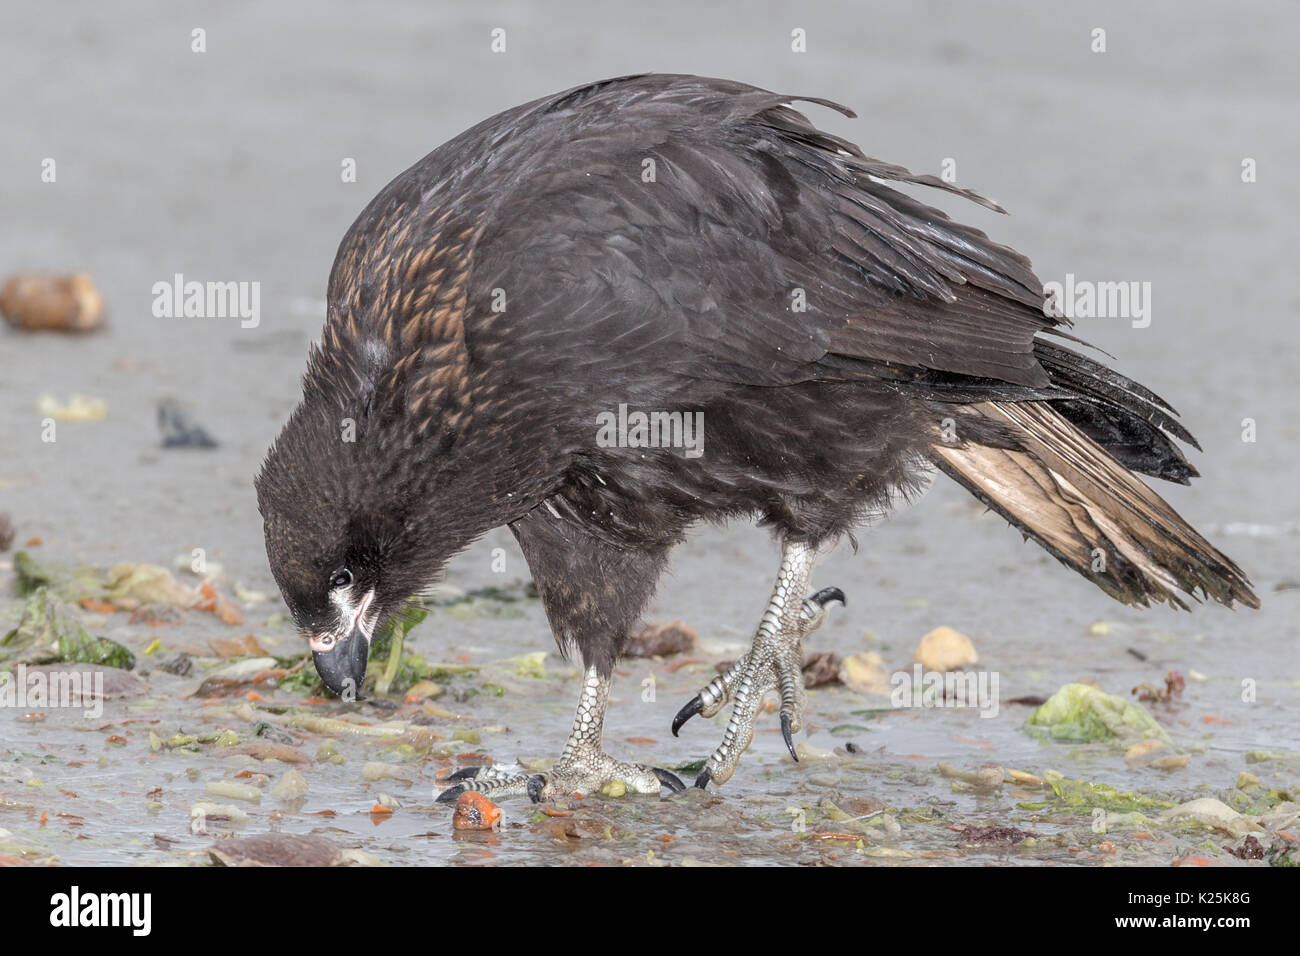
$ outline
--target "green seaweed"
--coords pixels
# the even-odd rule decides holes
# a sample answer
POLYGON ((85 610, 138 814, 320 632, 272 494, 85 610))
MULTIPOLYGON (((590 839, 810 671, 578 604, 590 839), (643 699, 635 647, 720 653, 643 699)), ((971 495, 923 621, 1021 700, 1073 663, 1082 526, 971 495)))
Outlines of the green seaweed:
MULTIPOLYGON (((372 642, 369 656, 373 660, 384 654, 385 665, 375 684, 375 693, 381 696, 387 695, 397 685, 402 674, 402 651, 406 635, 429 615, 429 610, 413 601, 406 605, 383 626, 372 642)), ((395 688, 399 691, 409 687, 415 680, 408 680, 395 688)))
POLYGON ((53 575, 51 571, 38 563, 25 551, 20 551, 15 554, 14 561, 14 568, 17 575, 17 592, 19 596, 26 597, 41 588, 49 587, 53 582, 53 575))
POLYGON ((370 649, 370 661, 387 660, 390 653, 394 635, 399 633, 403 640, 409 632, 429 615, 430 610, 417 602, 413 601, 408 603, 381 626, 372 639, 370 649))
POLYGON ((1146 709, 1136 702, 1104 692, 1090 685, 1073 683, 1061 688, 1031 714, 1026 723, 1033 731, 1043 733, 1055 740, 1078 742, 1121 742, 1153 738, 1172 744, 1172 740, 1146 709))
POLYGON ((1256 750, 1245 753, 1245 760, 1248 764, 1252 764, 1264 762, 1279 761, 1283 762, 1296 759, 1300 755, 1293 752, 1281 751, 1275 751, 1256 750))
POLYGON ((74 635, 65 634, 60 636, 58 645, 61 660, 67 662, 75 662, 92 664, 126 670, 133 669, 136 659, 125 647, 109 639, 90 635, 82 629, 80 634, 74 635))
POLYGON ((1266 856, 1266 861, 1270 867, 1300 867, 1300 852, 1293 848, 1285 847, 1280 847, 1272 850, 1266 856))
POLYGON ((14 660, 34 664, 61 662, 85 663, 129 670, 135 665, 134 656, 123 646, 106 638, 94 636, 87 631, 75 606, 54 596, 48 587, 43 586, 30 593, 17 626, 0 639, 0 660, 14 660))
POLYGON ((437 662, 424 666, 422 677, 431 680, 445 680, 451 677, 477 674, 480 669, 479 666, 455 664, 447 662, 437 662))
POLYGON ((516 676, 540 679, 545 679, 547 675, 545 665, 546 651, 538 651, 511 658, 504 659, 499 663, 512 666, 516 676))
POLYGON ((1173 802, 1149 797, 1130 791, 1121 791, 1110 785, 1092 783, 1081 779, 1068 779, 1058 772, 1049 770, 1044 772, 1044 778, 1058 798, 1072 808, 1098 808, 1121 812, 1168 809, 1177 805, 1173 802))
POLYGON ((311 667, 304 667, 287 675, 276 684, 277 688, 288 692, 299 692, 314 695, 324 688, 316 671, 311 667))
POLYGON ((16 588, 18 596, 27 597, 43 588, 65 600, 75 602, 87 597, 101 597, 102 587, 99 574, 94 568, 84 566, 72 567, 50 562, 41 562, 25 551, 18 551, 14 557, 14 569, 16 573, 16 588))

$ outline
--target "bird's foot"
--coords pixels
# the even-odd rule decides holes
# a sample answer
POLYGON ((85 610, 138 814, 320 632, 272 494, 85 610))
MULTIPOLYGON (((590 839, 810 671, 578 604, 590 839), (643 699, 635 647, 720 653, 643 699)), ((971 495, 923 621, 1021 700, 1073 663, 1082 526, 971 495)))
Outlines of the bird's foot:
POLYGON ((727 671, 710 681, 674 718, 672 729, 675 736, 686 721, 697 714, 707 717, 715 716, 729 701, 734 705, 722 741, 711 755, 695 781, 697 787, 704 788, 711 781, 719 785, 729 780, 753 738, 755 724, 765 692, 778 689, 781 697, 780 718, 783 737, 792 757, 798 761, 792 735, 802 730, 802 715, 806 699, 802 670, 803 660, 802 639, 825 622, 830 601, 845 603, 845 596, 839 588, 825 588, 807 598, 795 613, 789 613, 779 603, 782 587, 778 583, 778 589, 749 652, 733 663, 727 671))
POLYGON ((682 792, 686 787, 674 774, 662 769, 615 760, 603 751, 601 744, 603 724, 610 688, 610 676, 601 676, 596 668, 589 667, 585 676, 571 734, 561 757, 549 771, 539 774, 511 773, 496 769, 467 768, 452 777, 459 782, 437 795, 438 802, 455 802, 464 792, 475 791, 492 798, 527 794, 535 803, 564 795, 604 793, 617 796, 627 793, 658 794, 663 787, 673 792, 682 792))
POLYGON ((462 770, 450 778, 455 783, 437 795, 437 802, 454 803, 463 793, 473 791, 494 799, 526 795, 534 802, 541 802, 559 797, 600 793, 612 796, 628 794, 659 794, 663 788, 675 793, 686 790, 685 784, 673 773, 659 768, 617 760, 599 749, 585 748, 565 753, 549 771, 531 774, 500 769, 473 767, 462 770))

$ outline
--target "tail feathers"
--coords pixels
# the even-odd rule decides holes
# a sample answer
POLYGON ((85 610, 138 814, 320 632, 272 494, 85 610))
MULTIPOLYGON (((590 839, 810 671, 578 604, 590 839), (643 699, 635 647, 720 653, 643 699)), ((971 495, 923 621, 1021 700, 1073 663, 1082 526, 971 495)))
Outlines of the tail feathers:
POLYGON ((988 402, 964 406, 961 412, 984 419, 972 432, 995 430, 1011 440, 998 445, 934 442, 929 456, 934 464, 1064 563, 1123 603, 1141 606, 1164 602, 1185 610, 1188 601, 1210 598, 1230 607, 1236 602, 1258 608, 1259 601, 1241 570, 1190 526, 1166 502, 1074 423, 1045 402, 988 402))
POLYGON ((1075 396, 1054 403, 1057 410, 1096 442, 1102 445, 1126 467, 1137 472, 1184 484, 1198 474, 1171 439, 1176 439, 1199 449, 1197 441, 1176 418, 1174 409, 1160 397, 1140 384, 1091 359, 1069 349, 1039 339, 1034 346, 1034 355, 1047 371, 1054 385, 1075 396))

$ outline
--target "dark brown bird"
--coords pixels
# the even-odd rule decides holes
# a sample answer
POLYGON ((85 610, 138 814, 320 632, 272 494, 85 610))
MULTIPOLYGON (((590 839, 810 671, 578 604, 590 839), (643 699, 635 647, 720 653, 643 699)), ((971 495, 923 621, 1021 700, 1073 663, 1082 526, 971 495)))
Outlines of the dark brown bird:
POLYGON ((682 786, 671 773, 607 757, 600 738, 612 669, 674 546, 697 521, 753 516, 772 529, 782 548, 780 573, 750 651, 683 708, 675 723, 734 704, 724 736, 696 783, 726 782, 750 741, 763 693, 778 689, 787 744, 802 719, 801 637, 821 623, 836 588, 806 598, 815 557, 939 469, 1112 597, 1132 605, 1205 599, 1259 606, 1244 575, 1133 473, 1185 483, 1196 474, 1174 441, 1196 444, 1168 404, 1149 390, 1068 346, 1027 258, 885 184, 925 184, 998 208, 968 191, 866 156, 852 143, 818 130, 783 96, 738 83, 690 76, 640 75, 594 83, 508 110, 463 133, 397 177, 370 203, 343 239, 330 276, 326 329, 310 356, 302 400, 270 451, 256 484, 271 568, 327 687, 345 696, 359 693, 375 629, 484 531, 507 524, 518 538, 560 648, 580 653, 586 674, 570 744, 548 774, 467 778, 445 792, 588 793, 617 778, 638 793, 682 786))

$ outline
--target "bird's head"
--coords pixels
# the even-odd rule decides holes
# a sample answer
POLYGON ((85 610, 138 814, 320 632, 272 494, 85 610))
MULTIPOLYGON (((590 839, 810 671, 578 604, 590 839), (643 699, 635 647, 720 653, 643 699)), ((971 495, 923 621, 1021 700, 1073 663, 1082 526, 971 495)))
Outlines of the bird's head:
MULTIPOLYGON (((483 532, 518 517, 522 502, 532 503, 537 493, 517 482, 493 485, 484 465, 502 459, 501 437, 488 428, 466 438, 471 421, 464 362, 449 360, 446 347, 407 348, 385 333, 418 320, 404 315, 385 323, 359 324, 332 306, 322 340, 310 353, 302 399, 268 452, 255 483, 270 567, 300 633, 307 639, 320 677, 331 691, 351 700, 360 697, 372 638, 413 596, 433 581, 451 557, 483 532)), ((521 460, 532 460, 532 447, 518 441, 507 444, 521 460)))
POLYGON ((448 554, 438 547, 439 536, 430 526, 429 510, 418 505, 424 498, 404 476, 407 471, 418 473, 422 466, 396 453, 388 454, 369 443, 339 442, 328 429, 311 427, 310 412, 299 408, 271 449, 255 482, 270 568, 300 634, 307 640, 318 673, 327 688, 347 700, 360 699, 371 642, 383 624, 436 575, 448 554))
POLYGON ((339 521, 323 520, 319 509, 279 508, 275 494, 264 491, 265 485, 259 485, 259 504, 262 511, 267 552, 271 569, 299 632, 307 640, 317 672, 328 689, 347 700, 360 700, 371 643, 378 629, 421 585, 412 576, 425 573, 411 567, 400 524, 381 514, 352 514, 339 521))

